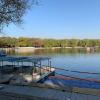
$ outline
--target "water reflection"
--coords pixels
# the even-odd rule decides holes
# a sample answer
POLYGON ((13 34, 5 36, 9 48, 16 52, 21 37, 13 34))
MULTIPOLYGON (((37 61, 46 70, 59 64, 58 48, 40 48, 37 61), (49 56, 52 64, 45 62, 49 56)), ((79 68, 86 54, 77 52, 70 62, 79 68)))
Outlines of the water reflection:
POLYGON ((31 56, 37 55, 40 56, 50 56, 52 59, 52 66, 56 67, 63 68, 70 70, 74 70, 85 71, 96 72, 100 72, 100 51, 99 47, 96 51, 97 52, 87 52, 86 49, 77 49, 71 48, 73 49, 68 48, 70 49, 38 49, 33 52, 27 53, 17 53, 13 51, 11 51, 7 54, 12 55, 16 55, 31 56))

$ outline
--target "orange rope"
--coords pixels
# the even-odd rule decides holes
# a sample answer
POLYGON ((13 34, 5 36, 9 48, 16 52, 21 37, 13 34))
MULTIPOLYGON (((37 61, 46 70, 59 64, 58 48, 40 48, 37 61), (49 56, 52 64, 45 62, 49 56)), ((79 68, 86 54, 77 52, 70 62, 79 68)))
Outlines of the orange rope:
POLYGON ((90 78, 85 79, 87 78, 81 78, 68 76, 62 76, 64 75, 60 76, 62 75, 59 75, 55 76, 50 76, 50 78, 55 78, 67 80, 73 80, 74 79, 87 81, 93 82, 100 83, 100 80, 98 80, 90 78))

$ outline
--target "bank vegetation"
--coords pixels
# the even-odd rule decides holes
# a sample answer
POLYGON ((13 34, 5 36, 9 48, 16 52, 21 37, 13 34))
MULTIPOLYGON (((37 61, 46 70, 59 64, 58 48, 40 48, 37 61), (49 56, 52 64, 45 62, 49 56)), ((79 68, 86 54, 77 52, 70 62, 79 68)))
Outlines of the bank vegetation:
POLYGON ((4 37, 0 37, 0 47, 34 47, 38 48, 43 47, 41 48, 56 47, 63 47, 61 48, 68 47, 100 47, 100 39, 47 39, 33 38, 20 37, 18 38, 4 37))

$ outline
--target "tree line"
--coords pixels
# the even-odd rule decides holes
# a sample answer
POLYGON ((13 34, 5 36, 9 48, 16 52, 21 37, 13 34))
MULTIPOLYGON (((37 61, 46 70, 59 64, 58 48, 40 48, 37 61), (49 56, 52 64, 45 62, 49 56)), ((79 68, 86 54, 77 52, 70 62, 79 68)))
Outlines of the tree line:
POLYGON ((62 48, 67 47, 91 47, 98 46, 99 48, 100 44, 100 39, 47 39, 33 38, 19 37, 20 38, 5 37, 0 37, 0 47, 38 47, 36 48, 42 47, 46 47, 44 48, 49 47, 64 47, 62 48))

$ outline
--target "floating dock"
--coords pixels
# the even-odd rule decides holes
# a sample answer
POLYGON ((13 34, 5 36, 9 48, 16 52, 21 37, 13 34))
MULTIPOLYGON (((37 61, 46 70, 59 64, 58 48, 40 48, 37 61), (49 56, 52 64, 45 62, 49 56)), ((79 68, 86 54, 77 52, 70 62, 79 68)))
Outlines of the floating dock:
MULTIPOLYGON (((4 57, 0 57, 0 70, 2 74, 3 75, 5 76, 6 74, 10 74, 8 75, 12 74, 12 78, 9 78, 11 84, 27 84, 31 82, 39 82, 44 80, 49 76, 54 74, 55 73, 55 69, 51 67, 51 58, 47 57, 23 57, 19 56, 21 57, 17 56, 15 57, 13 56, 8 56, 4 57)), ((0 84, 2 81, 1 79, 1 81, 0 84)), ((8 79, 7 80, 8 82, 8 79)))

